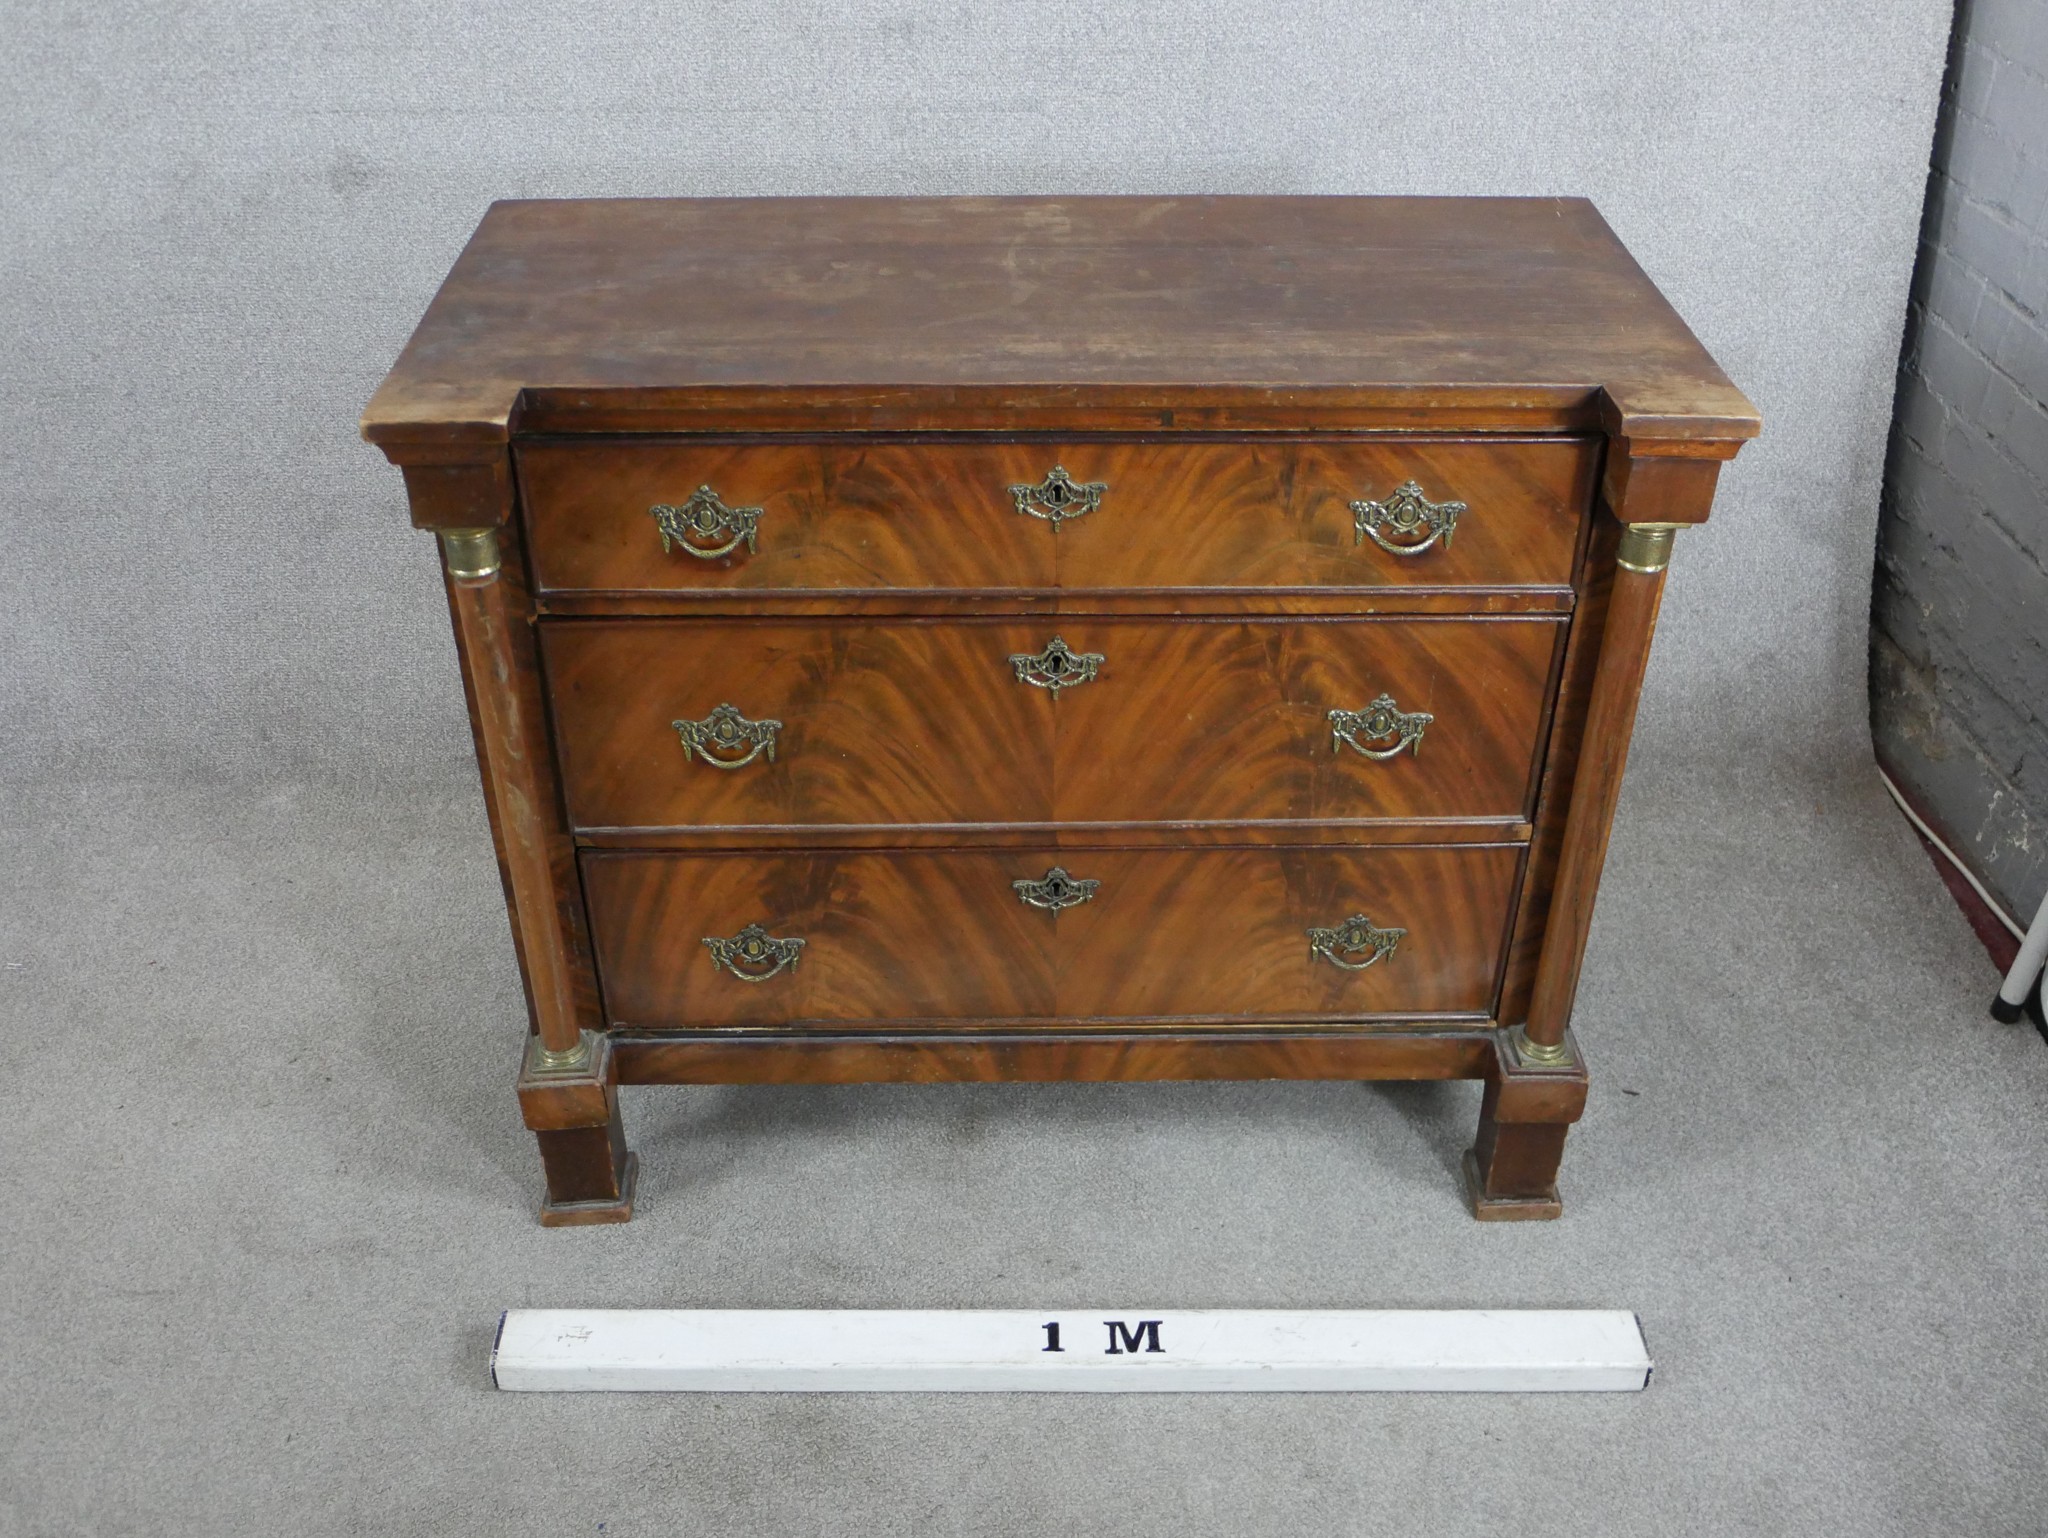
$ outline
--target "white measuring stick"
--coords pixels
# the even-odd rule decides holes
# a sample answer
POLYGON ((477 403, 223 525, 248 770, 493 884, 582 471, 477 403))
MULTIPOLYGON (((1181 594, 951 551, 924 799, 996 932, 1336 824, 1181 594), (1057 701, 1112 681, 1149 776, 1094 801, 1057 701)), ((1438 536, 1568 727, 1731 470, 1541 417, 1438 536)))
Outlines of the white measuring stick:
POLYGON ((1318 1311, 1126 1309, 1011 1311, 666 1310, 511 1310, 503 1316, 491 1366, 498 1388, 524 1391, 1036 1391, 1075 1392, 1416 1391, 1525 1392, 1642 1390, 1652 1367, 1636 1315, 1622 1310, 1318 1311))

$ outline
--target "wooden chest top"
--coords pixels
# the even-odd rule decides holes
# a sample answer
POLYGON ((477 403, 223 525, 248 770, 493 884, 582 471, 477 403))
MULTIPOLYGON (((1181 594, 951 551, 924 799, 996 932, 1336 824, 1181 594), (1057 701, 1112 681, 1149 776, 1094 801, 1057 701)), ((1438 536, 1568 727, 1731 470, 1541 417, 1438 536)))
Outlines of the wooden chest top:
POLYGON ((1759 429, 1757 416, 1585 199, 1290 197, 1092 197, 1086 198, 557 200, 500 202, 490 209, 361 421, 364 435, 400 460, 527 433, 676 429, 744 416, 755 430, 879 430, 1087 426, 1098 431, 1492 427, 1534 431, 1586 429, 1724 458, 1759 429))

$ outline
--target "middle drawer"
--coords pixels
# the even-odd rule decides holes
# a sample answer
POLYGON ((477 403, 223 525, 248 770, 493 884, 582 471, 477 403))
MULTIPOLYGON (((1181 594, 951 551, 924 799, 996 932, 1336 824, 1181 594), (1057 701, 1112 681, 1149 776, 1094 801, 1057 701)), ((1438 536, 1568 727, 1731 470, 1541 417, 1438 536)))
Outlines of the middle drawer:
POLYGON ((576 829, 1087 824, 1526 818, 1548 682, 1564 626, 1560 618, 1135 619, 1064 616, 1040 620, 548 620, 539 627, 570 818, 576 829))

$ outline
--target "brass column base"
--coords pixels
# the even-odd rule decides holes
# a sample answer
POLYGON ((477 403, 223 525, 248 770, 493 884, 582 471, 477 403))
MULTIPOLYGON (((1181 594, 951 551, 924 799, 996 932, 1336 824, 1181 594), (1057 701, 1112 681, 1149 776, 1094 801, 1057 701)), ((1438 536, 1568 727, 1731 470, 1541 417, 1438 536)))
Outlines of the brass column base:
POLYGON ((1511 1050, 1516 1068, 1523 1071, 1546 1072, 1573 1072, 1579 1069, 1577 1056, 1569 1039, 1555 1044, 1543 1044, 1529 1041, 1525 1026, 1517 1025, 1507 1033, 1507 1045, 1511 1050))

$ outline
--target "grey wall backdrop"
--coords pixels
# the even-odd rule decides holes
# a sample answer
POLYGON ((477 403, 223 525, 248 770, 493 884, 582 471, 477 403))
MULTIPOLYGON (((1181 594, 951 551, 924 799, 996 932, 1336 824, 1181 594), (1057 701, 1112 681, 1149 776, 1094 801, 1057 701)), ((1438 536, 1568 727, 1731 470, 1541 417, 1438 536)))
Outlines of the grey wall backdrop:
POLYGON ((1675 764, 1775 747, 1835 761, 1865 755, 1865 632, 1879 474, 1949 16, 1944 0, 1818 5, 1808 0, 1520 0, 1416 6, 1401 0, 1266 0, 743 3, 82 5, 16 0, 0 16, 10 89, 0 101, 0 388, 8 434, 0 469, 0 714, 9 776, 455 778, 472 772, 429 542, 406 529, 397 475, 353 435, 353 420, 487 201, 505 195, 1199 191, 1589 194, 1767 418, 1767 433, 1726 476, 1718 521, 1682 542, 1645 712, 1643 757, 1675 764))
POLYGON ((2048 880, 2048 580, 2048 237, 2048 7, 2035 0, 1967 0, 1959 7, 1924 224, 1884 498, 1872 632, 1872 724, 1881 759, 2021 925, 2030 918, 2048 880))

